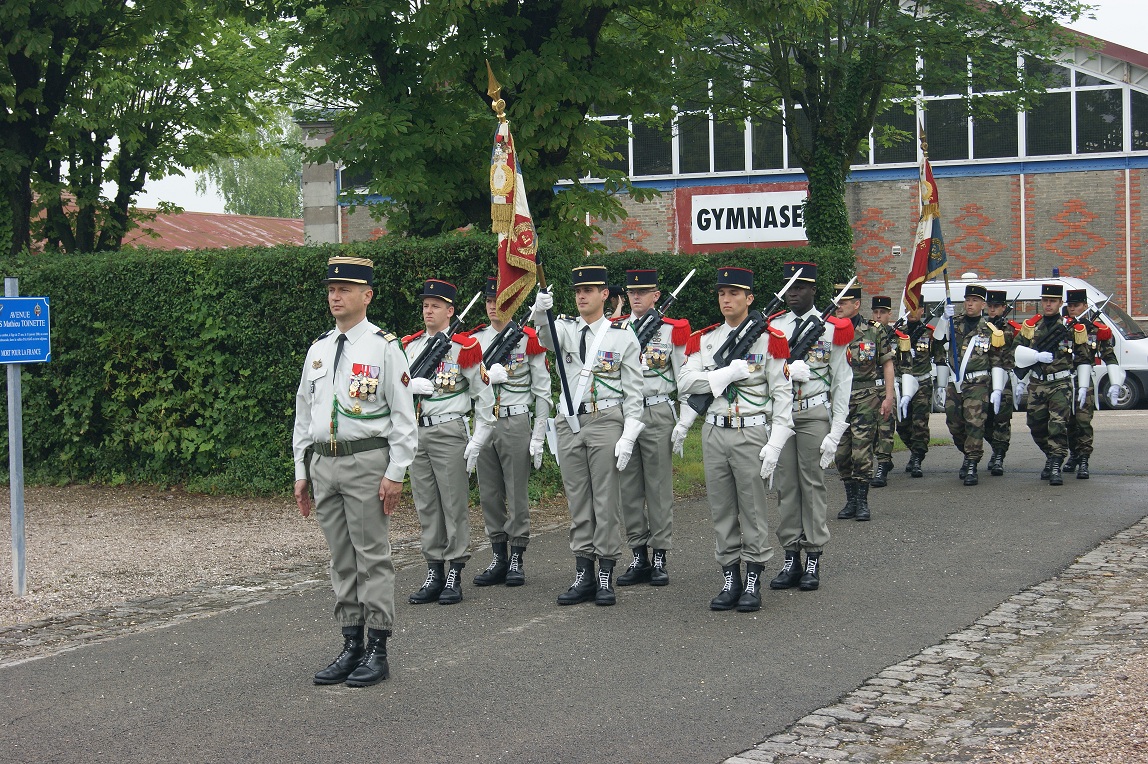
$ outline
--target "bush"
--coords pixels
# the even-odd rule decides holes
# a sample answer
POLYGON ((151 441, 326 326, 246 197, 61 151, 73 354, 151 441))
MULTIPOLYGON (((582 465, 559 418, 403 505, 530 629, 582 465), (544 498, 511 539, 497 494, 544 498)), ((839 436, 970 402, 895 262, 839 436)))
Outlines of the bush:
MULTIPOLYGON (((426 277, 442 278, 457 284, 462 299, 469 300, 494 270, 494 238, 489 235, 451 235, 432 240, 390 239, 350 245, 162 252, 145 250, 106 254, 31 256, 18 263, 21 293, 51 298, 53 361, 22 368, 25 465, 29 482, 186 483, 189 489, 233 493, 280 493, 290 489, 294 397, 307 344, 332 326, 321 281, 329 255, 344 254, 371 258, 375 263, 376 295, 368 315, 373 322, 403 335, 421 327, 418 293, 426 277)), ((852 256, 801 249, 736 250, 713 256, 631 253, 600 256, 616 283, 623 283, 626 268, 658 267, 666 294, 691 267, 699 270, 671 313, 701 327, 720 320, 713 293, 715 266, 728 264, 754 269, 762 298, 780 287, 780 264, 790 258, 815 259, 821 264, 820 294, 853 270, 852 256)), ((586 261, 581 253, 543 250, 541 254, 561 311, 574 312, 572 292, 566 287, 572 267, 586 261)), ((532 486, 533 494, 552 491, 556 475, 546 475, 545 486, 532 486)), ((471 327, 485 318, 478 304, 465 323, 471 327)))

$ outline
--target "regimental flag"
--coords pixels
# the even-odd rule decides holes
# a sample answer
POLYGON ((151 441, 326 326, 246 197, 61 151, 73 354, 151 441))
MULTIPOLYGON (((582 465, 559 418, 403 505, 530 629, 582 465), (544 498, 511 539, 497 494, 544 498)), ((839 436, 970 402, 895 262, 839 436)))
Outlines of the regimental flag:
POLYGON ((528 297, 536 282, 537 244, 535 230, 529 209, 520 166, 508 122, 502 117, 495 133, 490 172, 492 227, 498 238, 497 257, 498 265, 496 307, 500 320, 509 320, 528 297))
POLYGON ((927 155, 923 154, 920 175, 921 214, 914 245, 914 255, 906 283, 904 300, 907 311, 915 310, 921 303, 921 284, 943 273, 947 266, 947 257, 941 228, 938 191, 927 155))

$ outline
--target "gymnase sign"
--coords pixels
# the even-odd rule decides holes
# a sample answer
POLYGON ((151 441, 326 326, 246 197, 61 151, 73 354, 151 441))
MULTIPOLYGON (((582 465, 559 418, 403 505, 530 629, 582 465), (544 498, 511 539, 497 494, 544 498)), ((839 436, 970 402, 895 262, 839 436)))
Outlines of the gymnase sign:
POLYGON ((717 194, 710 195, 696 194, 691 197, 691 243, 695 245, 767 243, 772 242, 803 242, 807 240, 803 218, 803 204, 807 195, 806 191, 780 191, 772 192, 717 194))

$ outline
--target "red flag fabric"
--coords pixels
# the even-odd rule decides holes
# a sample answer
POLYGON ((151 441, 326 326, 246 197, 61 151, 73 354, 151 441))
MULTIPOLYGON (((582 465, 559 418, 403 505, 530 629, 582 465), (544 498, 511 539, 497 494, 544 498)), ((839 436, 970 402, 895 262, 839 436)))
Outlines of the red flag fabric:
POLYGON ((499 125, 495 135, 491 161, 490 178, 492 213, 492 228, 498 236, 497 256, 498 264, 496 307, 500 320, 509 320, 528 297, 537 280, 537 243, 535 230, 526 197, 521 170, 508 124, 504 119, 499 125))
POLYGON ((943 273, 947 266, 947 257, 941 228, 939 212, 939 197, 931 166, 926 155, 922 161, 920 175, 921 215, 916 234, 912 264, 906 281, 904 302, 907 311, 915 310, 921 303, 921 284, 943 273))

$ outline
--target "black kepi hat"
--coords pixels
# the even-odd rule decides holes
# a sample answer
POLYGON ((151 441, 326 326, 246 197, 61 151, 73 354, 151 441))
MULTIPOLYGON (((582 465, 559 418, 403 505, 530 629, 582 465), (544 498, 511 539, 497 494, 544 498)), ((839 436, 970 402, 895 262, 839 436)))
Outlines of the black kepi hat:
POLYGON ((970 284, 965 287, 964 294, 964 299, 975 297, 983 300, 987 299, 987 289, 983 285, 975 284, 970 284))
POLYGON ((883 309, 891 310, 892 301, 890 296, 873 296, 871 306, 872 310, 883 309))
POLYGON ((817 275, 817 264, 809 262, 785 262, 782 267, 782 279, 783 283, 787 283, 799 269, 801 274, 797 281, 802 282, 816 283, 817 275))
POLYGON ((735 287, 751 291, 753 289, 754 277, 753 271, 748 269, 736 267, 722 267, 717 269, 716 287, 735 287))
POLYGON ((1003 305, 1007 303, 1007 296, 1005 290, 986 290, 986 303, 992 305, 1003 305))
MULTIPOLYGON (((861 286, 855 283, 841 295, 841 299, 861 299, 861 286)), ((840 294, 845 287, 845 284, 835 284, 835 290, 840 294)))
POLYGON ((1087 297, 1087 290, 1083 289, 1066 290, 1066 302, 1070 304, 1085 304, 1088 302, 1087 297))
POLYGON ((323 283, 340 282, 360 284, 369 286, 373 285, 373 264, 371 260, 365 258, 342 256, 333 256, 328 259, 327 276, 323 283))
POLYGON ((454 305, 457 292, 455 285, 445 281, 437 279, 429 279, 424 282, 423 289, 419 296, 423 298, 432 297, 441 299, 449 304, 454 305))
POLYGON ((576 287, 581 286, 598 286, 604 288, 608 288, 607 275, 607 268, 604 266, 583 266, 572 269, 572 286, 576 287))
POLYGON ((1064 295, 1064 284, 1044 283, 1042 285, 1041 298, 1063 299, 1064 295))
POLYGON ((626 271, 626 282, 625 287, 628 289, 657 289, 657 271, 654 269, 634 269, 626 271))
POLYGON ((488 276, 486 280, 483 292, 484 298, 495 298, 497 295, 497 276, 488 276))

